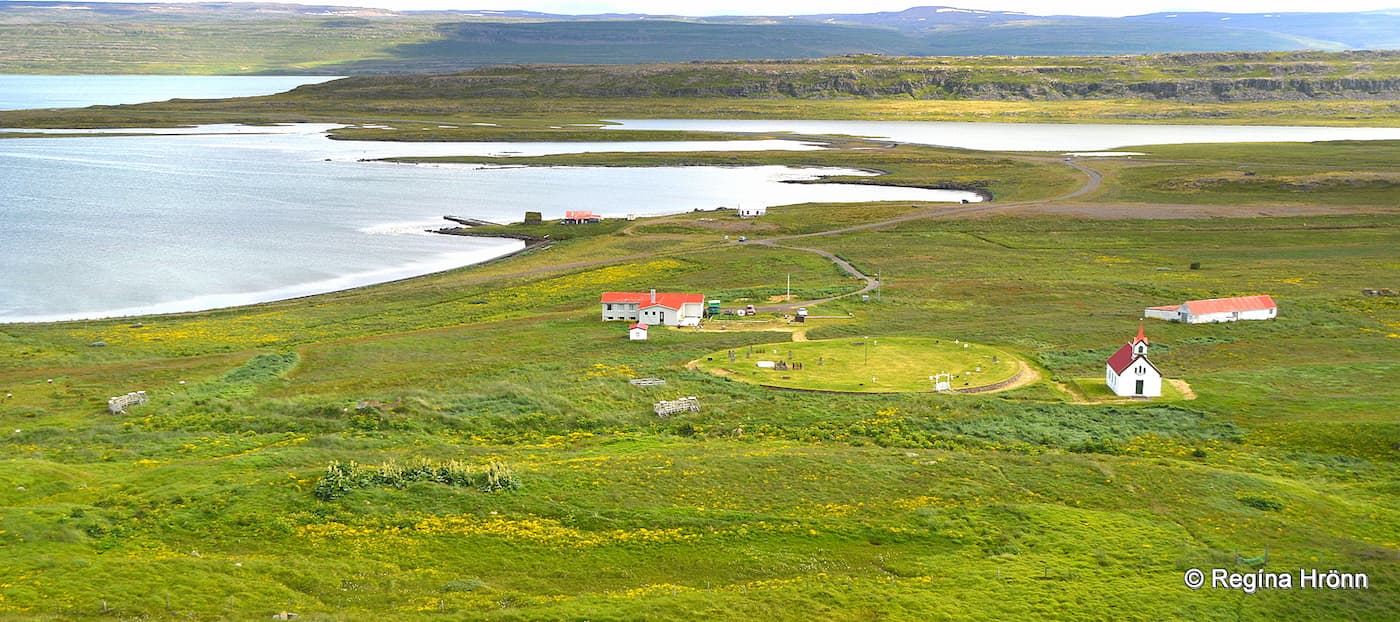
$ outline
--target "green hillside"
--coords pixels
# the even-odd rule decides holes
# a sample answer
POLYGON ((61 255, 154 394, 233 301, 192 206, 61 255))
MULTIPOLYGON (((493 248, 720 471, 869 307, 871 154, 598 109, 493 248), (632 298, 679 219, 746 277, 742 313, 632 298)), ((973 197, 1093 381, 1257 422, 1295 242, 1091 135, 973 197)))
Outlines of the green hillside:
POLYGON ((944 57, 920 58, 867 55, 796 61, 747 61, 637 65, 493 66, 451 75, 402 75, 357 77, 298 88, 294 95, 331 97, 339 99, 396 98, 410 99, 515 97, 528 98, 697 98, 816 99, 875 98, 930 100, 1042 100, 1139 98, 1184 101, 1231 101, 1353 99, 1400 100, 1400 52, 1252 52, 1099 57, 944 57))

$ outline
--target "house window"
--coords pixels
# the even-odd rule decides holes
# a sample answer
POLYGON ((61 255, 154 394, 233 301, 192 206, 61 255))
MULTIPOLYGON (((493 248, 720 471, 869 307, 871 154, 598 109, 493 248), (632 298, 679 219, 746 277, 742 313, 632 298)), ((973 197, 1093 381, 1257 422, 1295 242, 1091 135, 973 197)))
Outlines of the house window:
POLYGON ((606 304, 605 307, 605 309, 609 311, 613 310, 613 305, 611 304, 606 304))
POLYGON ((1138 366, 1136 370, 1137 374, 1144 374, 1145 372, 1145 367, 1143 366, 1138 366))

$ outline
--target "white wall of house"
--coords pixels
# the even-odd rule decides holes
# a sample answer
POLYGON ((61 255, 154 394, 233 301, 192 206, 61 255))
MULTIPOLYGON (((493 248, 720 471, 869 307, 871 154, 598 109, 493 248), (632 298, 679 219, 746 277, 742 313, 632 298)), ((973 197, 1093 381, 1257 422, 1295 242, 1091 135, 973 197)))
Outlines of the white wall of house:
POLYGON ((677 326, 679 323, 679 313, 675 310, 659 305, 650 305, 640 309, 636 321, 649 325, 658 325, 677 326))
POLYGON ((697 302, 692 303, 683 303, 682 307, 680 311, 680 316, 683 320, 692 318, 697 319, 703 318, 704 314, 704 307, 703 303, 697 302))
POLYGON ((1144 317, 1158 319, 1177 321, 1181 320, 1181 316, 1180 309, 1162 310, 1149 308, 1144 311, 1144 317))
POLYGON ((1246 320, 1265 320, 1274 319, 1277 314, 1277 308, 1269 308, 1235 312, 1227 312, 1196 315, 1190 314, 1189 310, 1183 310, 1182 316, 1184 321, 1188 323, 1210 323, 1246 320))
POLYGON ((602 313, 601 317, 603 321, 612 321, 621 320, 634 322, 638 320, 638 304, 634 303, 601 303, 602 313))

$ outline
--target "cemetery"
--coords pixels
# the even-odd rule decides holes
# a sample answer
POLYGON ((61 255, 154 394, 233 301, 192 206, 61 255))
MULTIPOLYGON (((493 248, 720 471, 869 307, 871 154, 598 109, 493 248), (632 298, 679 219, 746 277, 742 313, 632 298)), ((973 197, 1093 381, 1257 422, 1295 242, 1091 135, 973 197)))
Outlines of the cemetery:
POLYGON ((783 389, 840 392, 886 393, 943 391, 969 393, 1005 389, 1021 376, 1024 365, 1020 359, 1000 348, 953 339, 914 337, 856 337, 849 338, 765 344, 725 350, 710 354, 695 362, 696 366, 730 379, 783 389))

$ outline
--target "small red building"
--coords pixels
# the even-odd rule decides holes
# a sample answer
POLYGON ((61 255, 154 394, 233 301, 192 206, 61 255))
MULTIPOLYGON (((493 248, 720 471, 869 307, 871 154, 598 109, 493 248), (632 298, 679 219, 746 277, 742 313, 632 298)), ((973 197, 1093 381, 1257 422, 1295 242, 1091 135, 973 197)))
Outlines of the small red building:
POLYGON ((602 217, 591 211, 566 211, 565 216, 561 221, 561 224, 575 224, 598 223, 602 221, 602 217))

